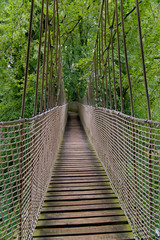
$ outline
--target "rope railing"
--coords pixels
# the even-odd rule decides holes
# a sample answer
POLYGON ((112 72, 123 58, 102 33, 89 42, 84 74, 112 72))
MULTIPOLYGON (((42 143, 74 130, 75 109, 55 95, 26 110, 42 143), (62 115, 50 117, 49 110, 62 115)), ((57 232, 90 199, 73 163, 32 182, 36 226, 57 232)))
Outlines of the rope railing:
POLYGON ((32 0, 31 5, 26 64, 24 87, 20 120, 5 122, 0 122, 0 239, 5 240, 13 239, 26 240, 32 239, 32 235, 37 223, 39 215, 50 180, 53 168, 59 149, 62 139, 66 123, 67 113, 67 105, 65 101, 65 96, 62 72, 62 63, 58 5, 58 0, 53 1, 50 5, 48 0, 42 0, 41 5, 41 11, 39 35, 39 42, 36 75, 36 83, 34 101, 33 118, 25 119, 25 107, 27 92, 27 87, 28 73, 30 69, 30 52, 32 40, 32 31, 34 20, 34 0, 32 0))
POLYGON ((160 123, 135 118, 116 111, 104 108, 80 104, 79 107, 81 120, 90 140, 94 147, 99 158, 103 164, 109 178, 110 178, 113 189, 118 197, 122 208, 123 208, 137 239, 153 239, 157 240, 159 235, 160 223, 160 165, 159 161, 160 157, 160 123))
POLYGON ((63 135, 66 121, 67 109, 67 105, 58 106, 31 119, 27 119, 23 121, 1 124, 0 125, 0 177, 0 194, 1 198, 0 203, 1 218, 0 231, 0 239, 4 240, 13 239, 31 239, 33 231, 36 225, 40 211, 50 180, 53 168, 59 148, 63 135), (22 160, 21 159, 21 152, 23 153, 22 160))
POLYGON ((139 8, 142 1, 135 0, 134 6, 129 11, 124 13, 124 7, 123 0, 117 1, 113 1, 103 0, 94 52, 93 60, 91 66, 91 72, 85 94, 79 107, 81 120, 86 131, 98 155, 106 170, 107 174, 111 181, 111 184, 130 223, 137 239, 157 239, 160 235, 160 154, 160 122, 151 121, 151 114, 149 97, 143 45, 142 36, 140 10, 139 8), (133 80, 130 73, 131 65, 129 61, 129 52, 127 42, 127 35, 125 27, 125 23, 128 18, 133 19, 137 27, 137 32, 136 39, 139 39, 139 54, 142 68, 141 74, 143 77, 143 82, 148 116, 148 120, 140 119, 134 117, 135 113, 133 90, 133 80), (127 90, 127 100, 124 95, 124 85, 127 90), (126 105, 126 100, 130 101, 130 106, 126 105), (123 60, 123 70, 122 67, 122 58, 123 60))

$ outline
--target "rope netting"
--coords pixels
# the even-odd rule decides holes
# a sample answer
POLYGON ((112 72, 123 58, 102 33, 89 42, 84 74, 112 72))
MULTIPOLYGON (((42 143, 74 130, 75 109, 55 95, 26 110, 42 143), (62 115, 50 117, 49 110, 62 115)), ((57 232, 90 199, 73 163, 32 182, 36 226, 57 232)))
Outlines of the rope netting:
POLYGON ((67 119, 67 105, 65 99, 65 95, 62 71, 62 61, 60 35, 58 5, 58 1, 56 0, 51 3, 47 0, 40 3, 41 11, 39 35, 39 43, 37 61, 35 92, 33 113, 34 117, 30 119, 25 119, 24 115, 26 99, 28 74, 31 67, 30 62, 30 51, 32 43, 32 27, 34 19, 34 0, 31 0, 31 7, 26 65, 24 88, 22 103, 21 116, 21 120, 0 123, 0 239, 4 240, 15 239, 19 240, 24 239, 28 240, 32 239, 32 235, 37 223, 39 215, 50 180, 53 168, 62 139, 67 119))
POLYGON ((0 125, 0 176, 1 174, 0 183, 0 210, 1 214, 0 235, 0 239, 4 240, 8 239, 31 239, 33 231, 36 225, 40 211, 50 180, 53 168, 59 148, 63 135, 66 122, 67 105, 56 107, 47 112, 35 117, 32 119, 10 123, 5 123, 0 125))
POLYGON ((151 114, 147 80, 141 24, 140 9, 140 4, 146 3, 138 0, 132 1, 114 0, 116 1, 103 0, 102 5, 93 59, 91 66, 91 73, 89 77, 85 95, 79 107, 81 120, 90 140, 105 168, 108 176, 111 180, 111 184, 130 223, 137 239, 143 239, 148 240, 155 239, 159 239, 160 235, 160 122, 151 121, 151 114), (135 99, 139 97, 137 94, 143 90, 143 96, 141 95, 139 99, 139 106, 144 102, 148 113, 148 120, 139 119, 134 117, 135 109, 134 103, 135 99), (132 43, 127 38, 127 33, 133 29, 130 28, 126 30, 124 26, 132 26, 132 20, 134 23, 134 32, 131 37, 138 45, 137 50, 139 54, 136 60, 139 64, 137 69, 131 57, 133 55, 130 51, 132 43), (138 76, 133 77, 133 72, 140 70, 141 79, 136 86, 135 82, 138 76), (133 92, 133 81, 136 88, 133 92), (125 89, 127 89, 127 98, 125 89), (130 104, 126 106, 129 101, 130 104))
POLYGON ((109 178, 110 178, 112 187, 120 201, 121 207, 123 208, 130 223, 137 239, 158 239, 160 220, 160 150, 160 123, 149 122, 128 116, 116 111, 98 107, 93 107, 86 105, 79 105, 81 120, 90 140, 94 147, 106 171, 109 178))

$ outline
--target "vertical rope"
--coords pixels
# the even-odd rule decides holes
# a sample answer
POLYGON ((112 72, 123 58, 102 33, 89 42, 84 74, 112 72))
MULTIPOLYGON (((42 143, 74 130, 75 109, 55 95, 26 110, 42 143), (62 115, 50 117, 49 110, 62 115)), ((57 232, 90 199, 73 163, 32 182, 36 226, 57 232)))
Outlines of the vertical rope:
POLYGON ((97 45, 96 49, 97 53, 97 61, 96 65, 97 69, 97 106, 99 106, 100 98, 100 92, 99 94, 100 88, 99 84, 100 72, 100 68, 99 53, 99 29, 98 27, 97 38, 97 45))
POLYGON ((123 12, 123 0, 120 0, 121 14, 121 22, 122 28, 123 40, 124 48, 125 58, 126 68, 128 81, 130 94, 130 98, 131 110, 131 115, 134 116, 133 100, 132 92, 132 88, 131 83, 129 71, 128 59, 127 52, 126 40, 125 31, 124 25, 123 12))
POLYGON ((98 57, 98 33, 97 35, 96 50, 96 75, 97 89, 97 100, 96 98, 97 105, 98 107, 99 101, 99 85, 98 87, 99 81, 99 72, 98 59, 99 55, 98 57))
POLYGON ((48 110, 48 108, 47 103, 48 105, 47 96, 47 88, 49 93, 48 80, 48 74, 49 60, 50 46, 50 26, 48 26, 48 36, 47 51, 47 57, 46 72, 46 78, 45 87, 45 91, 44 106, 44 111, 46 111, 46 106, 48 110))
POLYGON ((110 103, 110 109, 112 109, 112 97, 111 84, 110 70, 110 65, 109 52, 109 47, 108 49, 108 62, 107 60, 108 65, 108 69, 109 83, 109 89, 110 103))
POLYGON ((42 35, 43 23, 43 16, 44 4, 44 0, 42 0, 41 13, 40 29, 39 36, 39 47, 38 54, 37 69, 36 84, 35 95, 34 110, 33 115, 34 113, 34 117, 36 115, 37 107, 38 90, 39 78, 39 70, 40 66, 41 50, 42 35))
POLYGON ((122 78, 121 67, 121 63, 120 48, 119 34, 118 19, 118 11, 117 0, 115 0, 115 4, 116 20, 116 25, 117 37, 117 41, 118 57, 119 73, 120 86, 120 90, 121 106, 121 112, 124 112, 123 99, 122 84, 122 78))
POLYGON ((148 119, 151 120, 150 102, 149 99, 148 86, 147 81, 146 70, 145 63, 144 54, 143 45, 142 38, 141 23, 140 17, 139 6, 138 0, 136 0, 136 4, 137 16, 138 25, 139 35, 140 42, 141 54, 142 62, 143 72, 144 80, 145 88, 147 103, 148 115, 148 119))
POLYGON ((106 95, 106 101, 105 99, 106 103, 105 107, 108 108, 108 85, 107 72, 107 68, 105 63, 104 70, 105 81, 106 95))
POLYGON ((106 34, 107 22, 107 5, 106 0, 105 0, 104 4, 105 2, 105 18, 104 31, 104 42, 106 48, 107 42, 106 36, 107 32, 106 34))
POLYGON ((43 67, 42 77, 41 92, 40 107, 40 113, 42 113, 43 109, 43 98, 44 82, 45 73, 46 59, 46 54, 47 40, 48 24, 48 0, 46 0, 46 12, 45 27, 45 35, 44 48, 44 52, 43 67))
POLYGON ((51 82, 50 77, 51 73, 51 69, 52 65, 51 67, 52 55, 51 57, 52 51, 51 47, 50 32, 50 27, 49 30, 48 42, 49 41, 48 43, 50 51, 50 56, 47 57, 50 58, 50 63, 49 72, 49 76, 48 91, 48 95, 47 104, 47 108, 48 110, 51 106, 50 105, 50 101, 51 95, 50 97, 51 93, 51 89, 50 80, 51 82))
MULTIPOLYGON (((106 31, 107 27, 107 2, 106 0, 104 1, 105 7, 105 14, 104 19, 105 17, 104 30, 104 43, 106 49, 107 43, 107 35, 106 37, 107 33, 106 31)), ((106 101, 105 107, 108 108, 108 87, 107 74, 107 70, 106 65, 108 64, 104 63, 104 69, 105 83, 106 92, 106 96, 105 103, 106 101)), ((104 56, 104 51, 103 54, 104 56)))
POLYGON ((56 81, 55 83, 57 76, 57 52, 56 52, 54 61, 53 59, 53 49, 54 49, 58 46, 56 45, 55 47, 55 41, 58 37, 58 30, 56 28, 56 11, 58 11, 58 7, 56 1, 54 1, 53 6, 53 41, 52 56, 52 73, 53 75, 51 81, 51 103, 53 107, 55 104, 56 99, 55 98, 55 87, 56 81), (53 64, 55 67, 54 72, 53 69, 53 64))
POLYGON ((28 76, 29 64, 30 50, 31 40, 32 32, 33 16, 34 4, 34 0, 32 0, 31 4, 30 17, 29 31, 28 40, 27 54, 26 61, 25 77, 24 85, 23 94, 22 102, 21 113, 21 118, 25 117, 24 116, 25 105, 26 97, 27 82, 28 76))
POLYGON ((112 25, 110 26, 111 36, 111 44, 112 58, 112 69, 113 77, 114 91, 114 98, 115 110, 117 110, 117 106, 116 91, 116 87, 115 76, 115 72, 114 57, 114 53, 113 38, 113 28, 115 16, 115 12, 114 10, 112 25))
POLYGON ((114 108, 113 107, 112 102, 112 94, 111 81, 110 64, 110 55, 109 50, 110 52, 110 47, 111 45, 112 63, 113 80, 114 88, 114 101, 116 111, 117 109, 116 92, 115 79, 115 74, 114 63, 114 59, 113 42, 113 33, 112 35, 113 28, 115 17, 115 9, 114 11, 111 25, 110 26, 109 15, 109 4, 108 0, 107 0, 106 9, 107 15, 107 19, 108 27, 110 30, 110 39, 107 49, 108 51, 107 56, 108 68, 109 84, 109 88, 110 104, 110 109, 114 108))
POLYGON ((58 52, 59 57, 58 58, 58 77, 57 81, 58 79, 57 98, 57 105, 58 103, 60 94, 60 90, 61 76, 61 47, 60 36, 59 32, 60 34, 59 25, 59 18, 58 5, 58 1, 56 1, 57 11, 57 27, 58 43, 59 47, 58 52))
MULTIPOLYGON (((143 46, 142 38, 141 23, 140 17, 139 6, 138 0, 136 0, 137 19, 138 23, 139 38, 140 42, 141 56, 142 60, 142 64, 144 80, 145 89, 147 104, 148 115, 148 119, 151 120, 150 99, 149 101, 149 99, 148 86, 146 72, 145 62, 143 46)), ((152 226, 153 210, 152 201, 153 203, 152 196, 153 198, 152 190, 153 192, 152 185, 153 184, 152 181, 153 177, 152 172, 152 141, 151 137, 152 133, 151 124, 149 124, 149 157, 148 155, 149 161, 149 202, 150 214, 149 223, 150 231, 150 235, 148 239, 151 240, 152 238, 152 226)))
POLYGON ((51 46, 50 51, 51 55, 50 53, 50 68, 49 83, 49 87, 50 85, 49 90, 49 94, 50 92, 49 97, 49 108, 52 108, 53 106, 53 92, 54 84, 53 77, 54 79, 53 74, 53 47, 55 46, 51 46))
MULTIPOLYGON (((58 32, 58 20, 57 18, 56 31, 57 31, 56 38, 56 44, 55 49, 56 47, 55 60, 55 77, 58 82, 58 39, 59 41, 58 32)), ((57 1, 55 2, 56 4, 56 10, 57 11, 57 5, 57 1)), ((55 16, 56 14, 58 12, 56 12, 55 12, 55 16)), ((56 83, 57 85, 57 82, 56 83)))
POLYGON ((103 104, 103 107, 105 107, 105 89, 104 84, 105 86, 104 81, 105 70, 104 67, 104 58, 103 54, 104 44, 104 31, 103 16, 103 12, 102 10, 101 25, 101 53, 102 69, 103 73, 102 78, 102 96, 103 102, 102 100, 103 104))
POLYGON ((97 52, 95 48, 94 57, 94 61, 95 75, 95 79, 96 93, 96 105, 97 103, 98 96, 98 92, 97 79, 97 52))
POLYGON ((91 75, 92 85, 92 89, 91 93, 92 91, 91 100, 91 105, 93 105, 94 107, 95 103, 95 86, 94 82, 95 78, 94 75, 95 77, 94 68, 94 59, 91 66, 91 75))
MULTIPOLYGON (((19 240, 23 239, 22 238, 23 231, 22 226, 23 217, 22 206, 23 185, 23 123, 21 123, 20 126, 19 130, 20 142, 20 149, 19 168, 20 173, 19 192, 19 197, 18 195, 19 203, 19 240)), ((21 118, 24 118, 24 114, 26 97, 27 84, 28 76, 29 64, 30 52, 31 40, 32 32, 33 18, 34 4, 34 0, 32 0, 31 3, 30 17, 29 30, 28 41, 27 52, 26 63, 25 76, 23 93, 21 111, 21 118)))

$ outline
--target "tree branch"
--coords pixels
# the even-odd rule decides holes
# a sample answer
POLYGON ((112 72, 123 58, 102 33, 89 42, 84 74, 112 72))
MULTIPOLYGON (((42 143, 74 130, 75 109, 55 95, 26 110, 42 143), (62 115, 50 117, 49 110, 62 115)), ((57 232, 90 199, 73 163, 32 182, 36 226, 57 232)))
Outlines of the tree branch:
POLYGON ((69 34, 71 34, 77 26, 82 19, 82 17, 80 16, 77 22, 72 29, 68 32, 67 31, 67 35, 68 35, 64 41, 63 46, 62 44, 62 48, 67 40, 68 40, 69 34))
MULTIPOLYGON (((136 7, 137 6, 133 7, 133 9, 125 15, 124 20, 126 20, 126 19, 130 14, 131 16, 132 11, 133 13, 135 9, 136 11, 136 7)), ((118 26, 122 25, 121 24, 121 22, 119 22, 118 26)), ((143 2, 141 1, 138 3, 141 4, 143 2)))
MULTIPOLYGON (((132 11, 133 13, 136 8, 136 6, 132 8, 132 10, 125 15, 124 19, 125 21, 130 14, 131 16, 132 11)), ((103 53, 103 55, 106 51, 106 50, 110 48, 111 41, 111 37, 110 35, 109 43, 107 47, 105 49, 103 53)), ((112 38, 113 40, 116 34, 116 30, 115 30, 112 38)), ((121 24, 121 22, 119 22, 118 25, 119 27, 121 24)), ((141 1, 138 3, 140 4, 143 2, 141 1)))
MULTIPOLYGON (((66 38, 63 43, 62 48, 67 40, 68 40, 69 34, 71 34, 75 29, 78 25, 81 20, 82 20, 82 16, 80 16, 78 20, 77 21, 77 22, 72 29, 68 32, 67 33, 68 36, 66 38)), ((90 4, 87 8, 87 10, 89 10, 91 6, 90 4)), ((96 0, 93 0, 93 4, 95 1, 96 0)), ((72 20, 72 22, 73 22, 73 21, 72 20)), ((64 34, 63 33, 63 35, 64 35, 64 34)))

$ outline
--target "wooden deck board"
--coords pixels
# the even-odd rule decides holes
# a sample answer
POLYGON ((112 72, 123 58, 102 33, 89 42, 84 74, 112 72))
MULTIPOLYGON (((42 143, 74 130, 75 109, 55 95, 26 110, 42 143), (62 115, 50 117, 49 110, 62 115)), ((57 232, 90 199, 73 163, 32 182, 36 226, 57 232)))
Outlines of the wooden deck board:
POLYGON ((54 213, 54 216, 52 212, 46 213, 45 211, 44 213, 42 212, 39 217, 39 220, 46 219, 44 218, 49 219, 50 219, 54 217, 56 219, 70 218, 70 217, 74 218, 91 217, 110 216, 124 216, 124 212, 121 210, 101 210, 97 209, 97 211, 87 211, 87 210, 83 212, 83 217, 81 212, 72 212, 72 216, 71 214, 67 212, 68 213, 63 212, 65 213, 54 213))
POLYGON ((79 123, 75 114, 72 114, 71 119, 68 124, 57 160, 46 196, 33 237, 34 240, 42 239, 47 240, 92 240, 115 239, 117 240, 134 239, 131 229, 115 195, 111 188, 110 183, 101 165, 89 143, 80 123, 79 123))
MULTIPOLYGON (((55 235, 56 236, 65 234, 64 235, 71 234, 69 235, 86 234, 90 234, 91 232, 95 234, 96 233, 129 233, 131 232, 131 228, 127 225, 129 224, 122 224, 124 225, 104 226, 96 226, 92 227, 86 226, 88 227, 83 227, 65 228, 67 227, 61 228, 46 228, 42 230, 41 229, 41 234, 45 235, 43 236, 51 235, 55 235)), ((35 232, 35 236, 36 234, 38 237, 39 231, 40 230, 36 230, 35 232)))
POLYGON ((66 236, 65 235, 59 236, 51 236, 49 237, 45 235, 37 237, 34 238, 34 240, 44 239, 47 240, 114 240, 112 239, 117 240, 134 240, 133 234, 130 232, 119 233, 115 233, 109 234, 111 233, 106 233, 104 234, 99 232, 98 234, 93 234, 92 232, 92 235, 86 234, 80 235, 80 233, 77 237, 77 235, 73 235, 73 237, 71 234, 66 236))

